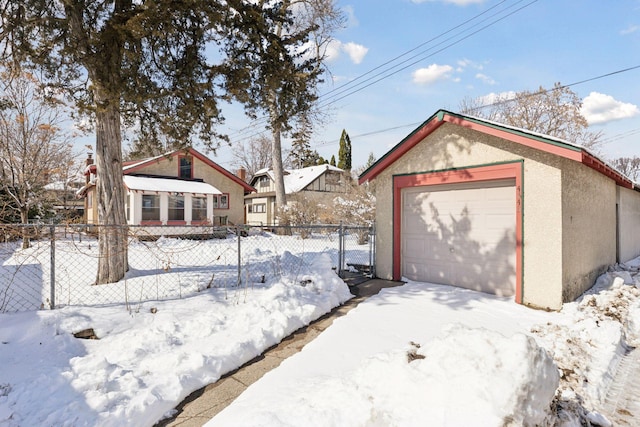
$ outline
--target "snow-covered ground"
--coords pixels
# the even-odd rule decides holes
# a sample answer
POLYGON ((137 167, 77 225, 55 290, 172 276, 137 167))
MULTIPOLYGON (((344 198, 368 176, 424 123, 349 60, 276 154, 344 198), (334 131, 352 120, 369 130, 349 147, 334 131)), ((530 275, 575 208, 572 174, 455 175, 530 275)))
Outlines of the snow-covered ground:
MULTIPOLYGON (((362 303, 303 349, 250 387, 228 407, 209 422, 206 426, 329 426, 411 426, 416 425, 451 426, 471 425, 494 426, 532 426, 537 425, 580 426, 583 419, 597 425, 608 425, 607 420, 598 412, 617 365, 628 344, 635 345, 640 337, 640 292, 628 270, 602 274, 595 287, 575 303, 566 304, 561 312, 536 311, 515 304, 510 300, 452 287, 410 282, 401 287, 388 289, 362 303)), ((635 275, 636 268, 619 266, 616 270, 631 269, 635 275)))
MULTIPOLYGON (((411 282, 396 288, 386 289, 342 317, 308 346, 249 388, 241 397, 209 423, 213 425, 379 425, 579 425, 579 417, 598 420, 597 412, 626 344, 636 345, 640 339, 640 300, 635 278, 638 261, 601 276, 594 289, 558 313, 537 311, 517 305, 511 300, 451 287, 411 282)), ((347 286, 333 273, 331 256, 319 252, 301 262, 300 256, 286 251, 279 259, 281 265, 296 265, 295 272, 283 268, 275 279, 231 289, 198 287, 200 291, 188 298, 158 302, 146 301, 97 307, 74 307, 0 315, 0 426, 54 425, 59 426, 151 426, 175 407, 188 394, 255 357, 287 335, 350 298, 347 286), (92 327, 99 340, 80 340, 73 333, 92 327)))

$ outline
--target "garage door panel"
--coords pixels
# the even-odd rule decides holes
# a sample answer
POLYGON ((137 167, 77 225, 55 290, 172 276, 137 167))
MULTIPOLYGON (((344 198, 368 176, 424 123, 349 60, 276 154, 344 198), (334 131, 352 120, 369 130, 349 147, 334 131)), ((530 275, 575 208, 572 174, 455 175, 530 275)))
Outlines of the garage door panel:
POLYGON ((513 295, 515 291, 515 226, 515 194, 514 179, 498 182, 462 184, 442 186, 407 188, 403 193, 403 206, 411 208, 402 213, 402 274, 412 280, 454 285, 502 295, 513 295))

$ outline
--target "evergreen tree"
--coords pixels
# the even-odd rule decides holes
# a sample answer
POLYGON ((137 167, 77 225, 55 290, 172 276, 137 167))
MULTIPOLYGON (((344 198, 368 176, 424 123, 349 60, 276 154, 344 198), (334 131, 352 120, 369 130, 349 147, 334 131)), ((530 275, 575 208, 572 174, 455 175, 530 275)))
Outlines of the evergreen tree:
POLYGON ((350 171, 352 167, 352 151, 351 142, 349 136, 346 131, 343 129, 340 140, 339 157, 337 166, 342 169, 346 171, 350 171))
MULTIPOLYGON (((253 14, 256 8, 248 2, 238 1, 219 2, 106 0, 102 1, 24 0, 0 0, 0 56, 5 60, 42 70, 49 83, 58 90, 64 90, 81 112, 90 115, 95 126, 96 140, 95 160, 100 179, 96 183, 96 203, 99 223, 108 226, 99 228, 97 284, 119 281, 128 269, 127 248, 127 233, 114 226, 126 224, 124 202, 125 192, 122 179, 122 124, 137 131, 140 141, 157 141, 161 134, 177 146, 189 146, 193 136, 215 149, 221 137, 213 129, 222 119, 218 106, 221 85, 229 69, 213 59, 238 57, 231 51, 235 46, 225 43, 231 34, 250 33, 254 30, 247 26, 238 25, 234 18, 245 13, 253 14), (226 54, 205 55, 205 50, 222 51, 226 48, 226 54)), ((240 92, 244 90, 230 78, 225 90, 240 92)), ((277 45, 279 40, 275 40, 267 45, 277 45)))
POLYGON ((335 155, 333 155, 332 154, 331 159, 329 163, 332 166, 336 166, 336 162, 335 155))
POLYGON ((275 182, 276 209, 281 210, 286 204, 281 140, 284 135, 290 134, 297 121, 306 119, 315 106, 318 97, 317 87, 321 80, 327 44, 331 41, 330 34, 344 22, 334 0, 283 0, 275 2, 247 2, 243 0, 227 0, 230 5, 240 4, 244 7, 230 18, 241 31, 231 31, 224 41, 235 54, 230 62, 229 88, 249 86, 244 90, 230 90, 234 98, 243 104, 248 115, 254 119, 259 114, 267 115, 267 126, 271 133, 273 146, 273 170, 275 182))
POLYGON ((292 147, 287 159, 287 163, 291 165, 292 168, 297 169, 303 168, 320 164, 319 160, 321 158, 316 150, 312 150, 309 143, 304 140, 297 140, 292 143, 292 147))

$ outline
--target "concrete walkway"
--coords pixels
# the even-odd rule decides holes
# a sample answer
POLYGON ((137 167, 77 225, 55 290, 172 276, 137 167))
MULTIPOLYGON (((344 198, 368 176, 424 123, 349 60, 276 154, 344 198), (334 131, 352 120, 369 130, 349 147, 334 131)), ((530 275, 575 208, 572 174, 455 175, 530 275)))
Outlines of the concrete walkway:
POLYGON ((620 362, 611 386, 607 394, 602 412, 611 421, 614 426, 640 426, 640 349, 634 349, 627 353, 620 362))
POLYGON ((303 347, 331 325, 335 319, 343 316, 367 298, 378 293, 381 289, 401 285, 401 282, 393 282, 377 279, 372 279, 350 287, 351 292, 356 296, 344 304, 325 315, 306 327, 300 329, 255 359, 249 362, 238 369, 225 375, 218 381, 192 393, 176 408, 177 412, 173 417, 157 423, 156 427, 174 426, 187 427, 200 427, 230 404, 249 386, 261 378, 264 374, 280 365, 283 360, 300 351, 303 347))

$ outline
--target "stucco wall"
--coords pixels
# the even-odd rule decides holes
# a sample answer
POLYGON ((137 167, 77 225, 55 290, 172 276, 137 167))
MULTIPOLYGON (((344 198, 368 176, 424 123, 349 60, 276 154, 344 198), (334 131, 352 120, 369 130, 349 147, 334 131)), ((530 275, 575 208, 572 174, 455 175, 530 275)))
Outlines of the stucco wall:
MULTIPOLYGON (((244 188, 235 182, 209 166, 197 158, 193 157, 193 178, 202 179, 207 183, 215 187, 223 193, 229 193, 229 209, 214 209, 214 217, 226 216, 234 224, 240 224, 244 223, 244 188)), ((141 169, 135 171, 141 173, 169 176, 178 176, 178 156, 167 158, 162 158, 141 169)))
POLYGON ((619 261, 624 262, 628 261, 640 255, 640 192, 633 190, 620 187, 617 187, 618 195, 619 234, 619 261))
POLYGON ((562 211, 564 236, 563 241, 563 302, 572 301, 593 285, 598 275, 605 271, 608 266, 616 262, 616 185, 614 181, 584 165, 563 159, 562 178, 562 211))
POLYGON ((523 248, 524 253, 523 272, 523 303, 540 308, 560 309, 562 302, 562 210, 560 159, 556 156, 447 123, 437 129, 424 140, 391 165, 375 179, 377 200, 376 217, 377 236, 376 247, 376 270, 379 277, 391 279, 393 263, 393 221, 400 221, 393 218, 392 199, 392 175, 413 173, 490 164, 499 162, 524 160, 523 185, 524 189, 523 248))

